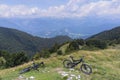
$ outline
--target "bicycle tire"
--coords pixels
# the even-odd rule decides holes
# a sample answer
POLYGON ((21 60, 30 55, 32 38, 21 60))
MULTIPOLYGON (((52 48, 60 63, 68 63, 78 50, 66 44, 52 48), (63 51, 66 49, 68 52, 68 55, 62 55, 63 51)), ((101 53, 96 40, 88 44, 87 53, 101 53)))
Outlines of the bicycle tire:
POLYGON ((92 72, 92 68, 88 65, 84 63, 84 64, 81 65, 80 70, 84 73, 88 75, 90 75, 92 72))
POLYGON ((72 66, 73 66, 71 61, 66 59, 66 60, 63 61, 63 64, 65 68, 72 68, 72 66))

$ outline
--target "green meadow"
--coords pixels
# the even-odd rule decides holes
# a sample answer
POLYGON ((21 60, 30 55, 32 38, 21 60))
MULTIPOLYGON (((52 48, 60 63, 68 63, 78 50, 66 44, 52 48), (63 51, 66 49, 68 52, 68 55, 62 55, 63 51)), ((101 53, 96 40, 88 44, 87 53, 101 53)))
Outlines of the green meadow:
MULTIPOLYGON (((32 76, 36 79, 33 80, 67 80, 67 76, 63 77, 59 72, 66 71, 64 72, 69 72, 69 70, 64 68, 62 63, 64 59, 69 58, 70 55, 74 56, 75 59, 79 59, 81 56, 85 56, 84 60, 85 60, 86 64, 87 63, 92 67, 93 71, 91 75, 87 75, 79 71, 80 66, 79 64, 76 68, 75 66, 75 71, 72 71, 71 74, 79 75, 81 76, 80 80, 120 80, 120 52, 119 47, 112 49, 99 50, 93 51, 87 51, 81 50, 72 52, 66 55, 57 56, 55 52, 53 56, 52 54, 51 57, 46 59, 40 59, 35 61, 36 63, 39 62, 43 61, 45 63, 45 67, 43 68, 39 68, 39 71, 31 70, 31 71, 21 75, 22 76, 26 78, 28 78, 32 76)), ((17 73, 19 73, 19 71, 33 64, 31 63, 33 62, 29 62, 19 66, 12 68, 1 70, 0 71, 0 80, 19 80, 21 79, 17 79, 21 76, 17 73)), ((26 79, 22 79, 20 80, 24 80, 26 79)), ((78 79, 73 79, 76 80, 78 79)))

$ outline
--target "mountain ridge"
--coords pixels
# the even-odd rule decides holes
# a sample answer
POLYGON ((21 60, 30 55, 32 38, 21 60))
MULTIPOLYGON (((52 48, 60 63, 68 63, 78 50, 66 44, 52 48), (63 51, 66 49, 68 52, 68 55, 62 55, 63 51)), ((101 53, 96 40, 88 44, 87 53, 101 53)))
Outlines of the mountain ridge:
POLYGON ((110 41, 115 41, 113 40, 119 41, 120 39, 120 26, 114 28, 113 29, 104 31, 94 35, 88 38, 89 39, 97 39, 107 41, 107 40, 110 41))
POLYGON ((62 43, 73 39, 69 38, 71 37, 65 36, 57 36, 53 38, 43 38, 35 36, 33 36, 25 32, 20 31, 15 29, 0 27, 0 50, 6 50, 10 52, 15 52, 24 51, 28 53, 33 54, 39 51, 40 51, 45 48, 49 48, 53 46, 55 43, 62 44, 62 43))

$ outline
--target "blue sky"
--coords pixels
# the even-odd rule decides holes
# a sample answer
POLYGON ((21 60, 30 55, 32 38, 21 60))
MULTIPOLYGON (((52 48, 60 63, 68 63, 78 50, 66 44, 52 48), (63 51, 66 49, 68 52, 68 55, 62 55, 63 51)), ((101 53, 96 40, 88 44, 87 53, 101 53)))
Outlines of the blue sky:
POLYGON ((35 7, 36 6, 40 8, 47 8, 51 6, 58 6, 64 4, 65 4, 70 0, 0 0, 0 4, 14 5, 25 5, 31 7, 35 7))
POLYGON ((103 17, 109 18, 111 16, 115 18, 120 18, 120 0, 0 0, 0 17, 10 18, 17 17, 21 18, 22 17, 31 18, 46 17, 63 18, 65 17, 70 18, 82 18, 90 16, 103 17))
POLYGON ((42 8, 47 8, 51 6, 56 6, 64 4, 65 4, 70 0, 0 0, 0 4, 14 5, 25 5, 33 7, 36 6, 42 8))

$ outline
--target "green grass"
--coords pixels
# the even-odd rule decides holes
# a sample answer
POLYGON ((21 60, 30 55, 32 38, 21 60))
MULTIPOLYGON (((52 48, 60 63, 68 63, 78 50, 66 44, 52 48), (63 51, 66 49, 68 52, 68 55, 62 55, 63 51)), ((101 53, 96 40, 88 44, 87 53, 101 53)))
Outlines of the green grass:
MULTIPOLYGON (((93 69, 93 73, 90 75, 86 75, 80 71, 79 73, 77 70, 78 70, 80 65, 79 65, 75 68, 76 70, 77 71, 71 73, 76 74, 82 75, 81 76, 81 80, 120 80, 120 50, 116 48, 117 49, 110 49, 94 51, 86 51, 82 50, 74 52, 70 53, 72 54, 61 56, 53 56, 47 59, 41 59, 35 62, 39 62, 44 61, 46 66, 45 68, 40 68, 39 71, 40 72, 36 71, 33 70, 27 73, 23 74, 23 76, 27 77, 34 76, 35 78, 35 80, 66 80, 57 72, 62 71, 68 71, 67 69, 63 68, 63 67, 62 63, 65 58, 69 58, 70 55, 74 56, 77 60, 78 59, 82 56, 84 55, 85 57, 85 62, 91 65, 92 69, 93 69)), ((32 64, 30 61, 29 63, 27 63, 23 65, 8 69, 2 70, 0 70, 0 80, 17 80, 15 79, 19 76, 18 73, 20 70, 32 64)))
POLYGON ((25 77, 30 77, 31 75, 35 77, 36 80, 49 80, 47 79, 52 80, 58 80, 56 79, 60 78, 59 74, 51 71, 49 72, 40 72, 36 71, 32 71, 29 73, 24 74, 27 76, 25 77), (36 76, 36 74, 37 74, 37 75, 36 76))
POLYGON ((64 55, 67 48, 69 45, 69 44, 70 43, 66 44, 61 47, 60 47, 59 51, 60 49, 63 53, 64 55))

